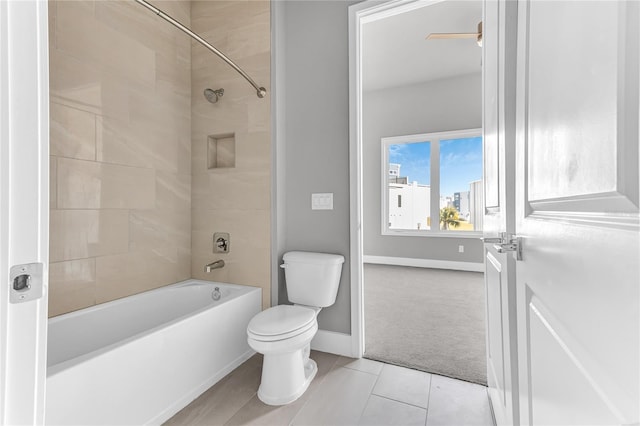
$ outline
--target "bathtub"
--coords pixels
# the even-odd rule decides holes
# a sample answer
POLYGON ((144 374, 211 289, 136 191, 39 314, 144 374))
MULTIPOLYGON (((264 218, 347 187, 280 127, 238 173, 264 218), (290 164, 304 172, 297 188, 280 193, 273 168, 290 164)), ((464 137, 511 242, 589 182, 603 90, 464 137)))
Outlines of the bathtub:
POLYGON ((192 280, 176 284, 56 317, 49 320, 48 335, 48 364, 46 384, 45 423, 49 425, 124 425, 161 424, 254 354, 247 344, 246 328, 251 318, 261 310, 261 288, 192 280), (215 287, 219 287, 221 295, 220 301, 213 301, 212 294, 215 287))

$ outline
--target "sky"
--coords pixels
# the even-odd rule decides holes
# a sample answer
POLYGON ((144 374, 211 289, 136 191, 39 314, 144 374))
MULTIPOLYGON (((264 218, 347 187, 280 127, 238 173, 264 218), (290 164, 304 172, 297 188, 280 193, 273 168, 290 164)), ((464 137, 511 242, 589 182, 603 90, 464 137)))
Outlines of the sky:
MULTIPOLYGON (((440 196, 453 196, 454 192, 468 191, 470 182, 482 179, 482 137, 441 140, 440 145, 440 196)), ((389 146, 389 162, 401 164, 400 175, 408 177, 409 182, 417 181, 421 184, 430 185, 431 161, 430 142, 418 142, 416 143, 395 144, 389 146)))

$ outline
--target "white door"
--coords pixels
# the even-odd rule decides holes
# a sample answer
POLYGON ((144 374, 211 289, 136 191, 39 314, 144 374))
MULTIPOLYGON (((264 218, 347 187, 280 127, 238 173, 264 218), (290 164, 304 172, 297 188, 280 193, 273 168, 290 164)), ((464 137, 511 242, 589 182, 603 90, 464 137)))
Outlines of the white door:
POLYGON ((521 423, 535 425, 637 424, 640 420, 640 315, 638 186, 639 50, 640 3, 633 1, 523 1, 518 6, 516 233, 522 240, 522 261, 517 262, 518 343, 521 423))
POLYGON ((44 390, 46 375, 47 288, 48 260, 49 172, 48 67, 47 2, 35 1, 0 1, 0 424, 42 424, 44 420, 44 390))
POLYGON ((513 143, 515 127, 514 113, 515 97, 515 38, 517 11, 515 3, 486 0, 484 6, 483 29, 483 91, 485 210, 483 226, 485 241, 485 271, 487 318, 487 368, 488 392, 497 424, 517 424, 518 414, 517 390, 518 386, 516 342, 515 281, 515 258, 508 254, 499 252, 496 247, 498 234, 515 234, 515 196, 513 183, 515 175, 515 147, 513 143))

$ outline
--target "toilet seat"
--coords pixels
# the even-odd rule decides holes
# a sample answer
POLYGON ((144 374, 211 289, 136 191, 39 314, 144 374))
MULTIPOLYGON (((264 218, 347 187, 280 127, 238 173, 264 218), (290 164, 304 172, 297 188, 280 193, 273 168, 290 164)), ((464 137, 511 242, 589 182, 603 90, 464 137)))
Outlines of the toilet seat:
POLYGON ((250 322, 247 328, 248 337, 255 340, 265 342, 285 340, 302 334, 316 326, 316 311, 310 308, 294 305, 279 305, 261 312, 254 317, 250 322))

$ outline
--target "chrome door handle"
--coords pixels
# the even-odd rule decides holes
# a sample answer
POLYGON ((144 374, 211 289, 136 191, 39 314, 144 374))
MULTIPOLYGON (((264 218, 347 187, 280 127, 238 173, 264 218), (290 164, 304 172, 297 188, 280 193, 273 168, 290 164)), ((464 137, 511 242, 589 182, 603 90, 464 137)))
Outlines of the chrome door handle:
POLYGON ((483 243, 492 243, 495 250, 499 253, 516 252, 516 259, 520 261, 522 258, 522 238, 516 236, 516 235, 504 233, 500 233, 500 237, 482 238, 483 243))
POLYGON ((497 243, 499 244, 503 242, 504 241, 502 237, 490 237, 488 238, 481 238, 481 240, 485 243, 497 243))
POLYGON ((497 237, 484 237, 480 239, 485 243, 495 243, 500 244, 505 242, 507 237, 506 233, 504 232, 500 232, 497 237))

